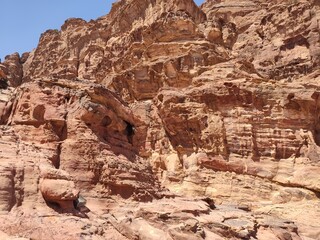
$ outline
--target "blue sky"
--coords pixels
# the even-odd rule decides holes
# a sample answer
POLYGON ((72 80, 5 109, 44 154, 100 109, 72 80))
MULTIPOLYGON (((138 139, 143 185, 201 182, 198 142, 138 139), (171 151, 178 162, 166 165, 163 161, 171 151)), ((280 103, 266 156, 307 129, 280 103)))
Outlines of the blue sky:
MULTIPOLYGON (((72 17, 79 17, 86 20, 95 19, 106 14, 110 11, 111 6, 114 1, 110 0, 0 0, 0 21, 1 25, 0 30, 0 57, 3 62, 5 55, 17 52, 22 53, 31 50, 36 47, 41 33, 49 29, 59 29, 66 19, 72 17)), ((205 0, 196 0, 196 4, 200 4, 205 0)))

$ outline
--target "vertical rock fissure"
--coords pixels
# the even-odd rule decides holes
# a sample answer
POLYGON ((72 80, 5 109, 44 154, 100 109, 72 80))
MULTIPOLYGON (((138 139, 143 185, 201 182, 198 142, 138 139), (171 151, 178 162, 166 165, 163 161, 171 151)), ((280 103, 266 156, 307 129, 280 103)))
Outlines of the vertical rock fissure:
POLYGON ((57 169, 61 168, 60 167, 60 163, 61 157, 60 159, 61 151, 61 144, 62 144, 60 141, 57 147, 57 157, 56 162, 53 163, 54 167, 57 169))
MULTIPOLYGON (((67 114, 65 114, 64 118, 64 122, 62 127, 60 128, 62 129, 57 129, 57 127, 55 127, 55 131, 58 137, 59 137, 59 141, 57 145, 56 152, 56 157, 53 162, 54 167, 57 169, 61 168, 60 167, 61 155, 63 141, 67 138, 67 114)), ((54 123, 53 124, 54 126, 54 123)))

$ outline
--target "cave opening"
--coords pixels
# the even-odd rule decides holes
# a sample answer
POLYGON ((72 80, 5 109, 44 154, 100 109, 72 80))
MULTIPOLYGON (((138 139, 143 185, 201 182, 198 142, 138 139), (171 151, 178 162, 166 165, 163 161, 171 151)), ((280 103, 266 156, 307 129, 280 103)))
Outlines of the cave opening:
POLYGON ((126 121, 124 121, 126 124, 125 133, 127 137, 128 141, 128 142, 132 144, 133 140, 133 137, 135 133, 135 129, 134 125, 133 125, 130 123, 126 121))
POLYGON ((6 79, 2 78, 0 78, 0 89, 7 89, 8 87, 8 83, 6 79))

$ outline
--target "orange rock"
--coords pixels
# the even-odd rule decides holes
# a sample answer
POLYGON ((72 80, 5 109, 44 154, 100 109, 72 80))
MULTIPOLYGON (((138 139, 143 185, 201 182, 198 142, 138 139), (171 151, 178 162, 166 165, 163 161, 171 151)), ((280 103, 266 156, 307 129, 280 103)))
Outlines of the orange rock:
POLYGON ((200 8, 191 0, 123 0, 115 2, 110 13, 96 20, 68 19, 59 30, 49 30, 42 34, 37 48, 30 53, 9 55, 0 66, 0 77, 7 83, 0 87, 0 215, 0 238, 3 230, 5 237, 18 236, 36 239, 203 239, 320 239, 320 223, 309 219, 319 219, 320 165, 320 84, 319 5, 317 1, 206 1, 200 8), (79 195, 86 199, 86 205, 79 208, 73 206, 79 195))

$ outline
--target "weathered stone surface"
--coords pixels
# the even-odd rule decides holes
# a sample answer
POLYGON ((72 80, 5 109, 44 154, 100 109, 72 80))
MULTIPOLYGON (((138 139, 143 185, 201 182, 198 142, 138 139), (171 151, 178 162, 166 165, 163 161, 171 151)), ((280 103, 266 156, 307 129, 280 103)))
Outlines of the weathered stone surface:
POLYGON ((112 225, 130 239, 247 239, 251 238, 254 239, 260 236, 266 237, 268 236, 276 236, 281 239, 284 236, 289 236, 293 239, 302 239, 294 232, 297 228, 293 222, 289 222, 279 218, 271 218, 266 215, 258 215, 254 216, 249 212, 242 210, 230 205, 223 205, 219 206, 215 209, 211 209, 206 202, 198 200, 182 199, 177 198, 175 199, 165 199, 151 203, 144 203, 133 206, 126 206, 115 212, 111 212, 112 215, 108 216, 112 225), (156 203, 157 208, 153 207, 156 203))
POLYGON ((78 191, 75 190, 75 187, 73 182, 66 180, 46 179, 44 179, 40 184, 40 190, 45 199, 49 201, 67 201, 72 200, 70 201, 77 199, 78 195, 78 191))
POLYGON ((122 0, 114 3, 110 13, 96 20, 68 19, 59 30, 49 30, 41 35, 38 47, 30 53, 9 55, 0 66, 0 214, 0 230, 6 233, 5 237, 16 236, 38 239, 172 239, 320 239, 319 225, 309 219, 319 219, 320 165, 320 64, 319 1, 207 1, 199 8, 190 0, 122 0), (86 206, 77 207, 76 200, 80 196, 87 200, 86 206))
POLYGON ((14 54, 6 56, 5 60, 1 66, 0 64, 0 70, 3 70, 6 75, 6 79, 8 82, 10 86, 15 87, 19 86, 21 83, 23 75, 23 64, 22 66, 24 59, 22 58, 19 57, 21 56, 17 53, 14 53, 14 54))

